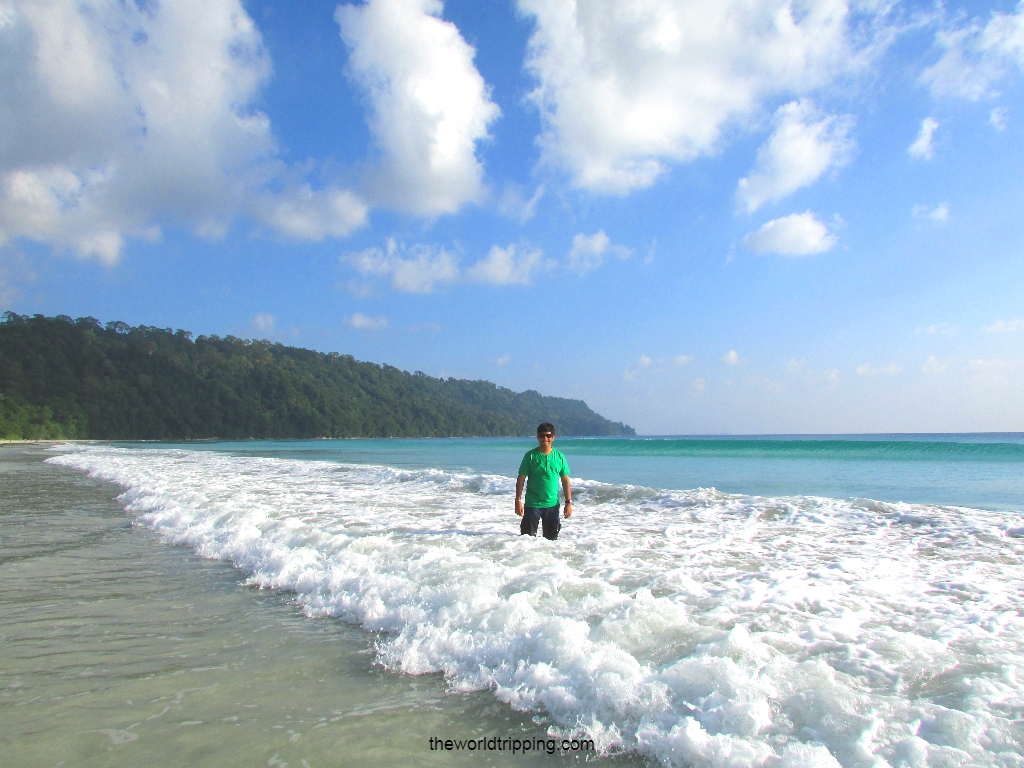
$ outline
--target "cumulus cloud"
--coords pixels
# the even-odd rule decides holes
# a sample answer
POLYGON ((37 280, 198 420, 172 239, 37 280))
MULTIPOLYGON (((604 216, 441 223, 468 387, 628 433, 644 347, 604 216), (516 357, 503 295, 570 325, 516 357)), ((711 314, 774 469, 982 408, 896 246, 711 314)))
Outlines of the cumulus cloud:
MULTIPOLYGON (((373 247, 343 255, 340 262, 353 266, 364 278, 383 278, 388 280, 394 289, 405 292, 427 294, 446 284, 451 284, 465 279, 497 286, 530 285, 538 271, 555 265, 554 261, 545 261, 541 250, 513 244, 506 247, 493 246, 486 257, 464 270, 459 265, 457 259, 443 247, 421 244, 408 247, 390 237, 383 248, 373 247)), ((356 283, 349 286, 357 295, 368 295, 373 292, 372 284, 356 283)))
MULTIPOLYGON (((159 238, 159 225, 185 225, 205 236, 220 236, 237 215, 254 216, 292 236, 307 237, 316 227, 291 225, 278 196, 267 191, 288 172, 278 159, 269 119, 252 106, 273 69, 259 32, 239 0, 182 0, 171 3, 126 3, 113 0, 7 0, 0 32, 0 239, 27 238, 106 263, 115 262, 128 237, 159 238)), ((309 191, 284 204, 296 215, 307 209, 330 208, 338 193, 309 191)), ((355 202, 341 216, 342 223, 321 223, 319 233, 343 234, 362 223, 362 211, 355 202)))
POLYGON ((789 256, 805 256, 826 252, 835 246, 836 238, 828 229, 811 211, 800 214, 794 214, 769 221, 757 230, 747 234, 741 243, 750 250, 760 254, 773 253, 789 256))
POLYGON ((497 358, 495 362, 499 367, 503 367, 507 365, 510 361, 510 356, 506 354, 501 356, 497 358))
POLYGON ((706 380, 703 378, 697 378, 692 381, 691 385, 694 390, 698 392, 703 392, 706 388, 706 380))
POLYGON ((498 286, 511 285, 531 285, 534 272, 543 265, 543 252, 537 249, 531 249, 510 245, 504 248, 496 245, 490 249, 487 257, 466 270, 466 275, 469 279, 498 286))
POLYGON ((455 282, 460 276, 460 270, 455 260, 445 249, 418 244, 408 248, 389 238, 384 249, 372 247, 359 252, 347 254, 341 257, 342 261, 349 263, 364 277, 382 277, 390 280, 392 287, 399 291, 424 294, 433 292, 438 285, 455 282))
POLYGON ((637 364, 641 367, 646 367, 651 365, 653 361, 650 357, 646 355, 642 355, 638 360, 637 364))
POLYGON ((908 152, 914 159, 930 160, 934 157, 933 136, 939 125, 938 121, 931 117, 927 117, 922 121, 919 132, 915 140, 908 148, 908 152))
POLYGON ((273 199, 267 199, 262 202, 262 217, 265 222, 282 233, 293 238, 320 242, 326 237, 344 237, 366 223, 367 205, 350 191, 332 188, 314 192, 308 185, 302 185, 297 188, 289 190, 273 199))
POLYGON ((616 0, 516 0, 519 11, 535 20, 525 64, 538 83, 531 96, 544 121, 541 142, 545 161, 568 171, 574 186, 594 191, 622 194, 650 185, 671 164, 715 152, 727 125, 747 123, 768 98, 782 94, 808 92, 865 63, 885 35, 874 34, 887 5, 879 3, 859 4, 860 16, 843 0, 806 0, 797 7, 789 0, 649 0, 641 3, 616 0), (851 27, 867 32, 854 43, 851 27))
POLYGON ((261 333, 268 333, 274 330, 276 326, 276 320, 275 316, 269 313, 259 313, 252 318, 251 324, 254 330, 261 333))
POLYGON ((475 51, 462 37, 456 25, 441 18, 443 4, 438 0, 371 0, 364 5, 339 5, 334 15, 350 53, 347 69, 348 77, 365 93, 370 107, 368 124, 382 156, 367 180, 372 193, 383 204, 427 216, 456 212, 464 203, 479 201, 483 195, 483 168, 476 155, 477 142, 487 138, 489 125, 501 112, 490 99, 488 87, 473 63, 475 51))
POLYGON ((1005 108, 995 108, 990 111, 989 118, 989 122, 997 131, 1004 131, 1008 125, 1009 120, 1007 112, 1005 108))
POLYGON ((763 204, 781 199, 800 189, 813 183, 827 171, 848 164, 856 144, 848 135, 853 126, 853 116, 824 115, 807 99, 791 102, 779 108, 774 117, 774 129, 771 136, 758 152, 755 166, 749 175, 739 181, 736 194, 739 207, 749 213, 755 211, 763 204))
POLYGON ((935 208, 929 208, 928 206, 919 204, 914 206, 911 211, 912 215, 916 218, 925 218, 940 224, 944 224, 948 221, 950 210, 948 203, 943 202, 938 204, 935 208))
POLYGON ((735 350, 731 350, 721 357, 721 361, 727 364, 732 365, 738 365, 742 362, 738 354, 735 350))
POLYGON ((677 355, 672 358, 674 363, 680 366, 685 365, 692 361, 692 356, 688 355, 677 355))
POLYGON ((1015 333, 1024 330, 1024 319, 1005 320, 1001 319, 982 329, 988 333, 1015 333))
POLYGON ((937 62, 923 72, 921 78, 937 96, 955 96, 977 101, 996 92, 996 83, 1014 71, 1024 69, 1024 2, 1020 2, 1015 13, 993 12, 986 24, 975 18, 962 27, 941 30, 935 40, 944 53, 937 62))
POLYGON ((359 313, 355 313, 344 321, 346 325, 356 330, 382 330, 388 327, 388 323, 384 316, 375 317, 370 317, 359 313))
POLYGON ((574 236, 568 256, 568 264, 569 268, 582 274, 597 268, 602 264, 606 255, 610 254, 622 259, 627 258, 633 254, 633 250, 620 245, 613 244, 603 229, 590 236, 581 233, 574 236))

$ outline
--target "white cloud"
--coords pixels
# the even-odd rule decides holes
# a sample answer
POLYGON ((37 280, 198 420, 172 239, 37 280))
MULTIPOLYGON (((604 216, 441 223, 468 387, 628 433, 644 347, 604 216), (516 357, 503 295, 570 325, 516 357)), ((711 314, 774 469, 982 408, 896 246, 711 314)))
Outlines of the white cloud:
POLYGON ((941 335, 954 336, 958 334, 960 330, 958 326, 947 322, 943 322, 925 326, 921 326, 917 330, 918 335, 941 335))
POLYGON ((646 254, 643 259, 643 263, 647 265, 651 264, 655 260, 658 244, 657 238, 654 238, 648 246, 646 254))
POLYGON ((354 313, 351 317, 345 320, 346 325, 356 330, 382 330, 388 327, 388 323, 385 317, 381 316, 375 318, 364 315, 360 313, 354 313))
POLYGON ((574 236, 568 256, 568 264, 569 268, 583 274, 600 266, 603 262, 606 254, 612 254, 623 260, 632 255, 633 250, 620 245, 613 244, 610 239, 602 229, 590 236, 581 233, 574 236))
POLYGON ((935 41, 945 51, 939 61, 924 71, 921 77, 936 96, 956 96, 972 100, 977 100, 996 93, 995 84, 1015 70, 1024 69, 1024 2, 1020 2, 1015 13, 993 12, 987 23, 983 24, 977 18, 961 28, 939 31, 935 41))
POLYGON ((741 242, 745 247, 757 253, 773 253, 790 256, 803 256, 816 254, 828 251, 836 245, 836 238, 823 223, 819 221, 811 211, 800 214, 794 214, 769 221, 757 230, 746 235, 741 242))
POLYGON ((883 374, 888 375, 896 375, 902 370, 897 364, 890 364, 883 366, 876 366, 866 363, 859 366, 856 370, 857 374, 863 377, 875 376, 883 374))
MULTIPOLYGON (((394 289, 405 292, 426 294, 432 292, 440 286, 466 279, 498 286, 519 285, 530 285, 538 270, 554 266, 556 262, 544 260, 542 251, 512 244, 506 247, 493 246, 486 257, 464 271, 460 267, 455 257, 442 247, 420 244, 407 247, 390 237, 383 248, 373 247, 343 255, 340 260, 344 264, 350 264, 365 278, 387 278, 394 289)), ((358 295, 369 295, 373 289, 371 285, 357 283, 348 286, 358 295)))
POLYGON ((278 197, 264 201, 262 220, 284 234, 297 239, 321 241, 326 237, 343 237, 366 223, 367 207, 365 203, 349 191, 332 188, 314 192, 307 184, 290 190, 278 197))
POLYGON ((538 203, 545 193, 545 185, 539 185, 528 200, 525 196, 522 185, 510 183, 505 188, 498 203, 498 210, 502 215, 515 219, 523 223, 533 218, 538 203))
POLYGON ((732 365, 738 365, 742 362, 738 354, 735 350, 729 350, 721 359, 721 361, 727 364, 732 365))
POLYGON ((914 205, 911 211, 913 217, 920 218, 926 218, 940 224, 944 224, 948 221, 950 210, 948 203, 942 202, 932 209, 925 205, 920 204, 914 205))
POLYGON ((705 391, 706 387, 706 380, 703 378, 696 378, 691 384, 692 388, 697 392, 701 392, 705 391))
POLYGON ((339 5, 334 15, 350 53, 346 74, 365 92, 370 105, 369 126, 382 157, 367 179, 372 192, 383 204, 427 216, 456 212, 464 203, 480 201, 483 196, 483 168, 476 155, 476 143, 488 137, 488 125, 500 115, 500 109, 490 100, 486 83, 473 64, 475 49, 467 44, 454 24, 440 18, 444 6, 440 0, 371 0, 363 5, 339 5))
POLYGON ((254 330, 261 333, 267 333, 273 331, 276 326, 276 320, 275 316, 269 313, 259 313, 252 318, 251 324, 254 330))
POLYGON ((503 367, 507 365, 510 361, 510 356, 506 354, 497 358, 495 362, 499 367, 503 367))
POLYGON ((638 365, 641 367, 646 367, 651 365, 653 361, 649 356, 643 355, 638 359, 638 365))
MULTIPOLYGON (((206 236, 222 235, 236 215, 251 215, 291 235, 304 236, 274 214, 281 202, 267 190, 287 176, 287 168, 276 157, 277 150, 268 118, 252 106, 273 69, 260 34, 240 0, 181 0, 171 3, 131 3, 108 0, 8 0, 0 42, 0 240, 26 238, 107 263, 115 263, 128 237, 158 238, 158 226, 183 224, 206 236)), ((363 222, 356 207, 343 226, 321 226, 325 234, 344 233, 363 222)), ((309 201, 316 201, 320 193, 309 192, 309 201)))
POLYGON ((490 249, 487 257, 466 270, 466 275, 469 279, 498 286, 511 285, 530 285, 535 271, 543 264, 543 252, 536 249, 526 249, 512 245, 502 248, 496 245, 490 249))
POLYGON ((736 195, 740 207, 748 213, 754 212, 764 203, 778 200, 814 182, 829 169, 841 167, 850 161, 855 145, 848 135, 853 125, 853 116, 822 115, 808 99, 791 102, 779 108, 774 117, 775 129, 766 143, 759 149, 755 166, 748 177, 739 180, 736 195))
POLYGON ((1006 108, 995 108, 990 111, 989 122, 996 130, 1001 131, 1005 130, 1007 128, 1009 119, 1006 108))
POLYGON ((672 358, 674 363, 679 366, 685 365, 692 361, 692 356, 688 355, 677 355, 672 358))
POLYGON ((1001 319, 982 329, 988 333, 1015 333, 1024 330, 1024 319, 1005 320, 1001 319))
POLYGON ((747 124, 767 99, 783 94, 805 93, 863 65, 887 38, 881 19, 888 7, 883 3, 860 3, 855 13, 845 0, 806 0, 797 7, 789 0, 648 0, 639 3, 616 0, 517 0, 518 9, 535 21, 525 64, 538 83, 531 97, 540 110, 543 123, 541 143, 545 161, 568 171, 575 186, 595 191, 623 194, 652 184, 671 162, 683 162, 718 150, 723 132, 731 124, 747 124), (863 45, 852 42, 853 27, 857 25, 863 45))
POLYGON ((939 125, 938 121, 931 117, 926 117, 922 122, 919 132, 915 140, 908 148, 908 152, 914 159, 930 160, 934 157, 933 136, 939 125))
POLYGON ((834 385, 839 383, 841 380, 841 375, 839 369, 832 369, 825 372, 826 379, 829 383, 834 385))
POLYGON ((342 256, 340 260, 351 264, 365 277, 376 276, 390 279, 392 287, 399 291, 424 294, 432 292, 438 285, 456 281, 460 276, 459 268, 453 257, 444 249, 419 244, 407 249, 389 237, 385 250, 375 247, 342 256))

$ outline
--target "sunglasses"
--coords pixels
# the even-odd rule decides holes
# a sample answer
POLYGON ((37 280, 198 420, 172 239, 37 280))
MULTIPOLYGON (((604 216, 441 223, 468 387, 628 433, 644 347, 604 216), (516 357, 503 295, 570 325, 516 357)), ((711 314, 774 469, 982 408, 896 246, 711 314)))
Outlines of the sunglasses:
POLYGON ((554 435, 551 433, 538 433, 538 438, 547 439, 553 439, 554 435))

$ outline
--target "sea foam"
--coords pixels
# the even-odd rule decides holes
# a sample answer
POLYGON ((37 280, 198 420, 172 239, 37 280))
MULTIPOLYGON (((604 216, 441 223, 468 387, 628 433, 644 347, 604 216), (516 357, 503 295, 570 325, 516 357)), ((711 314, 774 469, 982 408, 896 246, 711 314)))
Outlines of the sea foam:
POLYGON ((339 617, 381 634, 379 662, 412 675, 442 671, 455 690, 488 689, 509 706, 545 716, 552 732, 592 737, 603 752, 634 751, 671 766, 763 767, 1024 765, 1024 621, 1019 614, 1024 565, 1019 516, 971 509, 806 497, 765 498, 724 494, 711 489, 669 491, 574 480, 577 510, 556 542, 519 536, 512 508, 513 480, 497 476, 225 455, 216 452, 84 446, 48 460, 120 484, 127 509, 143 524, 205 556, 229 561, 248 575, 249 584, 294 591, 309 615, 339 617))

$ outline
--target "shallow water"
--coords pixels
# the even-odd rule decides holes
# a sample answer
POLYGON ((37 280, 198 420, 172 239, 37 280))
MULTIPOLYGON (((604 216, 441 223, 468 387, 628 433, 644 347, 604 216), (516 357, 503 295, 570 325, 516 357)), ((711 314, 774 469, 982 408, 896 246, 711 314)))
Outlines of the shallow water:
MULTIPOLYGON (((407 676, 374 665, 376 637, 338 619, 308 619, 293 593, 243 586, 246 575, 225 562, 201 558, 185 548, 166 546, 157 533, 135 524, 115 497, 124 489, 42 460, 53 455, 34 448, 6 447, 0 451, 0 714, 0 764, 7 766, 199 766, 542 765, 576 762, 561 756, 430 752, 429 737, 545 738, 546 726, 496 701, 490 693, 451 693, 440 675, 407 676)), ((612 765, 639 764, 621 756, 612 765)))
MULTIPOLYGON (((549 734, 593 738, 604 754, 624 751, 672 766, 1024 766, 1024 621, 1019 614, 1024 577, 1024 528, 1019 513, 931 503, 889 503, 854 497, 728 494, 713 489, 677 490, 576 478, 577 511, 557 543, 518 537, 511 514, 512 479, 471 465, 493 461, 491 442, 473 459, 471 446, 458 448, 467 469, 452 472, 448 443, 421 441, 389 466, 369 463, 360 451, 386 451, 391 441, 359 442, 346 462, 345 445, 272 444, 189 449, 86 446, 51 459, 127 489, 122 499, 140 524, 204 556, 231 562, 255 585, 291 591, 311 626, 342 627, 337 618, 379 634, 374 658, 405 681, 442 671, 453 690, 478 690, 502 712, 547 718, 549 734)), ((870 459, 889 479, 902 472, 875 455, 870 459)), ((829 458, 840 474, 859 458, 829 458)), ((979 461, 947 457, 973 471, 979 461)), ((969 496, 972 486, 950 484, 954 492, 969 496)))

